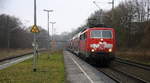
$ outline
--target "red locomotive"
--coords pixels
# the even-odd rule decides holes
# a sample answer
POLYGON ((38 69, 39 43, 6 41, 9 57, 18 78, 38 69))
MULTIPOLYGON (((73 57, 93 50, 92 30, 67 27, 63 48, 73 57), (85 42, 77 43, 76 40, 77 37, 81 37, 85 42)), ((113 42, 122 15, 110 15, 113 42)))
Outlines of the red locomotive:
POLYGON ((69 48, 74 52, 77 54, 78 54, 82 57, 87 60, 89 60, 89 59, 97 62, 102 65, 110 63, 110 61, 114 59, 115 58, 114 54, 115 54, 116 43, 115 36, 115 30, 112 28, 105 28, 99 27, 96 27, 92 28, 88 28, 82 32, 79 33, 73 37, 70 41, 69 48))

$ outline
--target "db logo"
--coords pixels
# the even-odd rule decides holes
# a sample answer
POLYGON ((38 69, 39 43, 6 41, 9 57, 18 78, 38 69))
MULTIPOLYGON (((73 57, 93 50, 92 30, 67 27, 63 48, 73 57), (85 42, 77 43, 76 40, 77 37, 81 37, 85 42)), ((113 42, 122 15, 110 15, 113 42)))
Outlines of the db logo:
POLYGON ((99 47, 100 49, 104 49, 105 47, 105 45, 104 44, 100 44, 99 47))

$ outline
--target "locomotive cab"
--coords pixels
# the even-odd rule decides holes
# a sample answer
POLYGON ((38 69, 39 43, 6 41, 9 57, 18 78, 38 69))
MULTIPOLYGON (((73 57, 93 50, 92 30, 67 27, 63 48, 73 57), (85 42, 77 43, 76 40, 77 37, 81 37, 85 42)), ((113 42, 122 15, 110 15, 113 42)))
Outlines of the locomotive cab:
POLYGON ((87 46, 87 52, 89 56, 90 54, 90 58, 91 57, 98 60, 100 59, 105 60, 103 59, 108 60, 113 60, 115 56, 114 57, 115 49, 115 33, 113 28, 90 28, 90 30, 88 30, 88 34, 86 35, 88 35, 87 46))
POLYGON ((115 41, 113 33, 113 30, 109 30, 105 29, 107 30, 92 30, 90 31, 89 46, 90 49, 88 50, 91 52, 102 52, 109 53, 113 53, 115 49, 114 45, 115 43, 114 44, 115 41))

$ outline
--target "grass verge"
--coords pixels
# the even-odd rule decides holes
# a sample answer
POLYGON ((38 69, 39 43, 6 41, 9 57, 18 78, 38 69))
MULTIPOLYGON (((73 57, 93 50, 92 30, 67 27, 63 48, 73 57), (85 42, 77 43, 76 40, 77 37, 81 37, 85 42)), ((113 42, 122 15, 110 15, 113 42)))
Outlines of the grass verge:
POLYGON ((54 54, 53 52, 49 58, 48 60, 48 53, 42 53, 41 56, 38 57, 37 72, 33 72, 32 69, 32 59, 22 62, 11 67, 7 68, 3 70, 0 70, 0 83, 64 83, 65 81, 65 79, 64 64, 62 52, 55 52, 54 54))

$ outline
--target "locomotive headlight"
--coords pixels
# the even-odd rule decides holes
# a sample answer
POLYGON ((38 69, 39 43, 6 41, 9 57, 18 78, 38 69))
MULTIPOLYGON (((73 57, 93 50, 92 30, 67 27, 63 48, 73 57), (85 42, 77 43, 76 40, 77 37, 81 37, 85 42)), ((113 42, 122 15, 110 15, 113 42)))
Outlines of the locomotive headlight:
POLYGON ((94 52, 94 49, 90 50, 93 52, 94 52))
POLYGON ((107 50, 110 52, 112 52, 112 49, 107 50))

